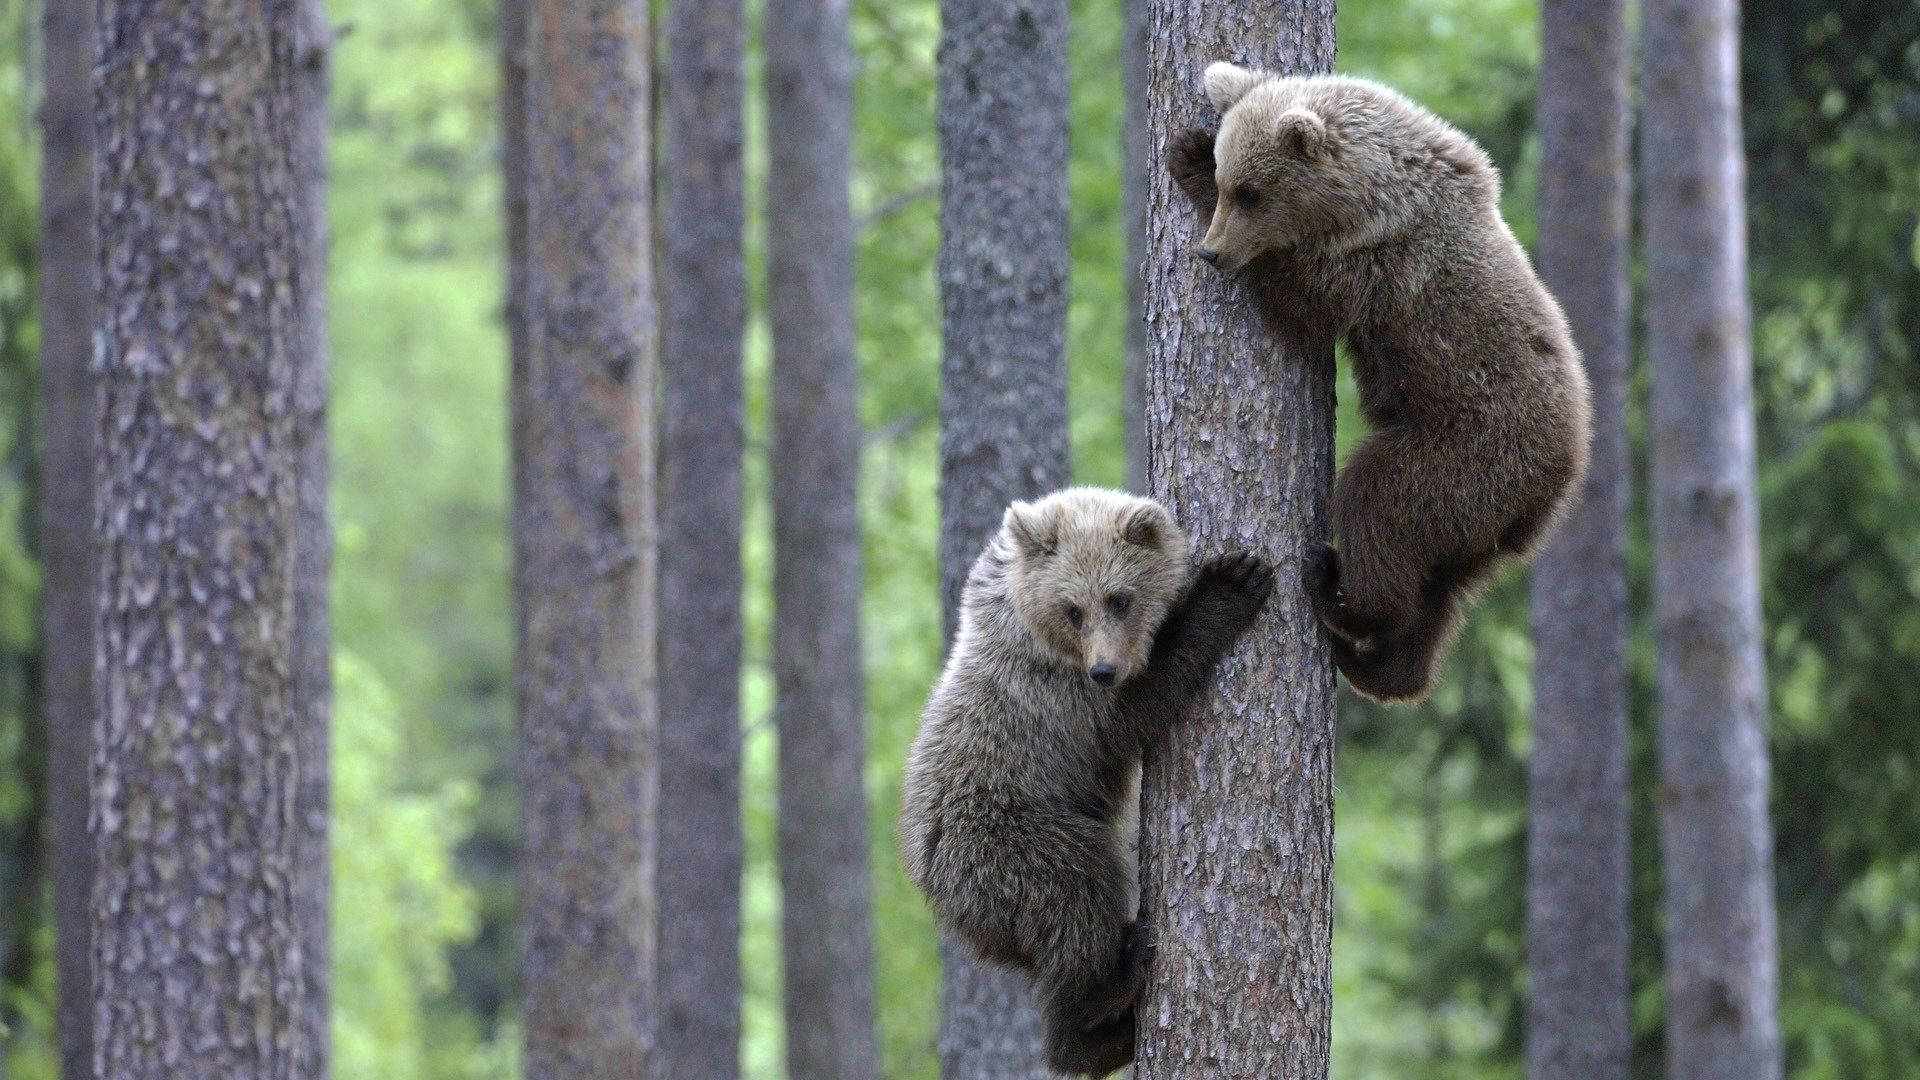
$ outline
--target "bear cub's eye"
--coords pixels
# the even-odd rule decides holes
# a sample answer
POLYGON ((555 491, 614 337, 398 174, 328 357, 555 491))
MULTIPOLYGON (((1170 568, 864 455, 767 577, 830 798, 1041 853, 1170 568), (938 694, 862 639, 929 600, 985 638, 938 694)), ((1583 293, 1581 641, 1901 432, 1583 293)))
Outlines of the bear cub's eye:
POLYGON ((1259 191, 1250 186, 1242 185, 1234 191, 1234 201, 1240 209, 1251 210, 1259 206, 1262 197, 1259 191))
POLYGON ((1106 607, 1115 618, 1124 618, 1130 610, 1132 603, 1132 598, 1125 594, 1114 594, 1106 598, 1106 607))
POLYGON ((1076 629, 1082 626, 1084 618, 1084 612, 1078 605, 1069 605, 1066 609, 1066 616, 1071 625, 1076 629))

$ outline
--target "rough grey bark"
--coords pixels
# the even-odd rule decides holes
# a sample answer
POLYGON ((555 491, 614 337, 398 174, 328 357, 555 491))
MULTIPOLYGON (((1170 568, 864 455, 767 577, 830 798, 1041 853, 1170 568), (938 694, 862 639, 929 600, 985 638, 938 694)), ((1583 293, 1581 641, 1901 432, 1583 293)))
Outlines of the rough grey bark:
POLYGON ((1534 737, 1529 766, 1527 953, 1530 980, 1526 1043, 1528 1071, 1536 1079, 1625 1077, 1631 1048, 1628 974, 1629 912, 1626 520, 1630 478, 1625 415, 1628 375, 1629 106, 1625 0, 1548 0, 1544 7, 1539 120, 1542 141, 1537 265, 1565 309, 1593 391, 1592 459, 1582 491, 1533 567, 1534 737))
POLYGON ((1765 692, 1762 657, 1749 313, 1746 276, 1745 168, 1740 131, 1737 0, 1650 0, 1642 7, 1642 144, 1651 445, 1650 473, 1660 690, 1659 755, 1669 1073, 1690 1080, 1768 1080, 1781 1072, 1765 692))
POLYGON ((93 0, 47 0, 43 9, 45 93, 40 112, 44 135, 40 253, 42 488, 41 518, 43 694, 47 731, 47 845, 56 939, 57 1024, 62 1075, 78 1078, 92 1075, 90 907, 93 854, 87 822, 94 700, 92 624, 96 565, 93 554, 94 382, 91 375, 95 264, 90 76, 94 60, 93 0))
POLYGON ((853 297, 854 228, 849 203, 853 73, 846 0, 783 0, 766 8, 764 31, 768 143, 769 309, 773 349, 773 488, 776 614, 774 648, 780 791, 779 846, 782 888, 789 1075, 798 1080, 858 1080, 876 1075, 867 806, 864 795, 864 716, 859 614, 862 582, 858 495, 861 440, 853 297))
POLYGON ((95 507, 98 561, 92 638, 97 659, 91 809, 96 848, 91 907, 95 988, 93 1074, 112 1077, 215 1076, 297 1077, 312 1059, 301 861, 307 849, 299 816, 309 737, 296 703, 297 388, 311 313, 298 54, 302 15, 299 0, 103 0, 95 8, 99 38, 94 84, 98 265, 95 507))
POLYGON ((522 92, 513 106, 524 127, 508 149, 515 210, 511 314, 520 324, 514 336, 515 551, 523 843, 521 888, 527 1075, 535 1080, 650 1078, 658 1074, 655 978, 656 683, 653 392, 656 340, 651 245, 650 26, 643 0, 528 0, 509 12, 526 20, 509 33, 506 78, 522 92))
MULTIPOLYGON (((1070 259, 1068 232, 1069 6, 1066 0, 943 0, 938 102, 943 191, 939 268, 943 308, 941 471, 941 567, 946 636, 951 640, 966 574, 1012 500, 1036 498, 1070 481, 1065 345, 1070 259)), ((989 1080, 1047 1076, 1038 1008, 1026 976, 981 962, 964 943, 948 941, 941 946, 945 973, 940 1055, 944 1077, 989 1080)))
POLYGON ((660 228, 662 327, 660 626, 661 696, 659 888, 662 1074, 723 1080, 738 1074, 740 1026, 739 966, 741 846, 740 770, 741 544, 743 419, 742 338, 745 316, 742 169, 743 26, 740 0, 673 0, 666 38, 660 228))
POLYGON ((1122 197, 1125 236, 1124 272, 1127 291, 1127 312, 1122 418, 1128 489, 1137 493, 1146 492, 1145 377, 1147 346, 1144 313, 1144 264, 1147 257, 1147 223, 1150 175, 1159 165, 1153 155, 1147 116, 1148 68, 1147 31, 1148 0, 1124 0, 1123 42, 1122 197))
POLYGON ((330 853, 332 670, 330 599, 333 532, 330 510, 329 355, 325 284, 328 249, 326 202, 330 118, 329 97, 333 33, 323 0, 301 0, 295 47, 297 65, 295 99, 298 152, 296 180, 304 230, 299 297, 303 305, 295 360, 294 425, 296 475, 293 698, 303 744, 297 811, 302 849, 297 863, 301 929, 307 976, 305 1057, 298 1072, 304 1080, 324 1080, 330 1073, 331 858, 330 853))
MULTIPOLYGON (((1221 670, 1212 704, 1177 727, 1144 767, 1142 826, 1143 914, 1159 941, 1139 1015, 1138 1078, 1325 1077, 1330 1063, 1334 677, 1326 642, 1297 583, 1304 545, 1326 535, 1325 503, 1333 476, 1333 345, 1316 326, 1276 333, 1261 322, 1244 291, 1194 256, 1202 225, 1163 167, 1151 173, 1146 304, 1149 351, 1146 424, 1151 491, 1171 508, 1201 553, 1249 547, 1278 566, 1281 584, 1263 616, 1221 670)), ((1268 0, 1229 6, 1198 0, 1152 0, 1149 13, 1149 128, 1152 144, 1162 154, 1174 130, 1213 122, 1199 85, 1206 64, 1225 59, 1285 73, 1327 72, 1334 58, 1333 0, 1268 0)))

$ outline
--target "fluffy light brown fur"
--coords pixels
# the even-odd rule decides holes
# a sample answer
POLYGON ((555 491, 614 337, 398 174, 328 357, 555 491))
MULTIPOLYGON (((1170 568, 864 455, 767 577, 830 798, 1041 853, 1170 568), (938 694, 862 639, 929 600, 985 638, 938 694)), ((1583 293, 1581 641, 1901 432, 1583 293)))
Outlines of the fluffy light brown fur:
POLYGON ((976 563, 963 592, 960 626, 909 756, 898 836, 907 873, 928 898, 939 923, 989 960, 1018 967, 1035 976, 1046 1013, 1049 1065, 1062 1072, 1102 1075, 1132 1059, 1135 1003, 1151 941, 1138 924, 1131 836, 1139 761, 1146 747, 1182 716, 1272 591, 1271 570, 1244 552, 1213 559, 1190 571, 1187 541, 1167 511, 1155 502, 1112 491, 1070 488, 1032 504, 1015 503, 976 563))
POLYGON ((1504 562, 1535 550, 1586 469, 1590 404, 1587 383, 1562 313, 1498 212, 1499 177, 1486 155, 1470 138, 1388 87, 1338 76, 1284 78, 1220 63, 1205 72, 1205 90, 1222 117, 1218 133, 1190 130, 1174 138, 1168 165, 1176 181, 1209 223, 1199 255, 1247 283, 1265 315, 1281 332, 1310 338, 1343 337, 1349 346, 1370 433, 1353 453, 1336 484, 1331 511, 1339 550, 1322 546, 1307 559, 1305 585, 1349 684, 1374 699, 1407 702, 1427 695, 1465 604, 1504 562))

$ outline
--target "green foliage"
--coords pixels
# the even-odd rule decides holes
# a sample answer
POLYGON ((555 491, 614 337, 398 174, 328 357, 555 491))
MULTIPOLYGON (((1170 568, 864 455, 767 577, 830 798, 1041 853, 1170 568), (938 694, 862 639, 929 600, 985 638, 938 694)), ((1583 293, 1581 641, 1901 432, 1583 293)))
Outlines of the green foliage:
POLYGON ((33 425, 39 342, 36 259, 39 156, 30 135, 37 98, 31 83, 37 59, 32 25, 38 9, 22 0, 0 0, 0 1075, 50 1078, 54 1034, 51 1007, 51 945, 40 817, 45 795, 45 726, 40 714, 38 628, 39 572, 33 552, 34 512, 39 481, 33 425))
POLYGON ((330 277, 336 518, 335 632, 341 655, 337 916, 342 937, 335 995, 341 1078, 512 1076, 517 949, 513 881, 518 809, 512 777, 512 637, 508 568, 507 368, 503 325, 501 193, 496 157, 498 73, 492 5, 464 0, 332 0, 331 13, 344 32, 335 55, 330 277), (342 849, 348 835, 381 841, 365 854, 342 849), (392 846, 400 828, 411 828, 409 847, 392 846), (370 784, 356 805, 346 784, 370 784))
POLYGON ((403 730, 396 713, 397 699, 371 666, 348 651, 335 662, 336 686, 333 853, 335 877, 334 960, 335 998, 334 1039, 335 1069, 340 1076, 416 1080, 430 1076, 501 1076, 496 1057, 475 1046, 471 1019, 436 1016, 424 1007, 449 989, 448 946, 469 940, 475 928, 473 892, 458 876, 453 854, 471 818, 478 791, 472 781, 450 781, 429 792, 402 788, 403 730), (452 1033, 437 1029, 451 1024, 462 1030, 452 1033))

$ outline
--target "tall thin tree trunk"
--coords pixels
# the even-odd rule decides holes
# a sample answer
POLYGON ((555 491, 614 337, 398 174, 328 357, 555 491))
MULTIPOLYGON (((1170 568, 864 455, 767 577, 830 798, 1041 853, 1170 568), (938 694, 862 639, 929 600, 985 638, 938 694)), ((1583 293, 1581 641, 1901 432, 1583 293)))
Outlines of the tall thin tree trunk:
POLYGON ((99 388, 95 414, 97 571, 93 636, 97 660, 91 815, 96 831, 92 919, 95 990, 95 1075, 296 1077, 312 1059, 302 860, 308 850, 299 816, 309 747, 296 684, 297 389, 309 336, 308 224, 298 68, 302 13, 298 0, 117 0, 97 4, 99 43, 95 82, 99 388))
POLYGON ((853 73, 846 0, 782 0, 766 7, 765 40, 768 146, 769 305, 773 344, 773 488, 776 614, 774 647, 780 795, 779 849, 782 887, 789 1074, 797 1080, 858 1080, 876 1075, 862 672, 859 621, 862 582, 858 494, 861 440, 853 297, 854 230, 849 201, 853 73))
MULTIPOLYGON (((950 642, 957 621, 961 590, 969 570, 1012 500, 1034 498, 1070 481, 1065 346, 1070 261, 1068 200, 1069 116, 1069 6, 1066 0, 942 0, 938 119, 943 176, 942 243, 939 264, 943 309, 941 469, 941 561, 945 630, 950 642)), ((942 943, 945 978, 940 1054, 943 1075, 951 1080, 1006 1080, 1047 1076, 1038 1008, 1025 975, 981 962, 963 942, 942 943)))
POLYGON ((527 1075, 535 1080, 656 1076, 655 957, 656 694, 653 397, 656 339, 651 246, 650 26, 643 0, 528 0, 511 12, 526 20, 507 35, 507 80, 523 94, 512 106, 524 126, 508 150, 514 240, 511 314, 519 323, 514 361, 515 543, 523 816, 522 893, 527 1075))
POLYGON ((664 1075, 724 1079, 738 1075, 740 1026, 741 735, 739 717, 743 412, 742 341, 746 306, 743 255, 743 36, 741 0, 673 0, 667 33, 663 120, 661 254, 662 336, 660 624, 661 643, 660 890, 661 1049, 664 1075))
MULTIPOLYGON (((1146 423, 1151 491, 1168 504, 1202 553, 1244 546, 1279 566, 1281 585, 1264 615, 1221 671, 1212 705, 1180 725, 1145 765, 1142 820, 1143 910, 1159 941, 1139 1018, 1138 1078, 1324 1077, 1330 1067, 1334 681, 1326 641, 1297 583, 1304 545, 1326 534, 1325 502, 1333 476, 1333 344, 1314 326, 1276 334, 1261 321, 1245 292, 1194 256, 1201 224, 1163 167, 1152 171, 1146 301, 1149 350, 1146 423)), ((1227 59, 1285 73, 1326 72, 1335 56, 1333 0, 1267 0, 1229 7, 1201 0, 1152 0, 1149 17, 1149 132, 1157 149, 1178 129, 1212 123, 1199 84, 1207 63, 1227 59)))
POLYGON ((304 229, 300 295, 303 306, 294 385, 296 475, 293 696, 303 742, 297 811, 303 848, 298 863, 302 931, 308 978, 306 1058, 298 1074, 305 1080, 324 1080, 330 1073, 331 860, 330 856, 332 665, 330 598, 333 532, 330 510, 329 361, 325 283, 329 240, 326 209, 330 115, 329 98, 333 33, 323 0, 300 0, 300 21, 296 29, 296 123, 299 152, 296 177, 304 229))
POLYGON ((45 94, 41 109, 44 141, 40 251, 41 295, 41 429, 43 433, 41 532, 43 689, 47 734, 47 837, 56 943, 57 1019, 62 1075, 75 1078, 92 1076, 90 907, 93 855, 88 826, 88 778, 95 711, 92 626, 96 563, 93 555, 94 381, 90 375, 96 275, 92 189, 93 0, 46 0, 44 11, 45 94))
POLYGON ((1625 414, 1628 373, 1628 55, 1625 0, 1548 0, 1544 8, 1539 114, 1542 149, 1538 258, 1542 276, 1564 307, 1587 369, 1594 400, 1592 459, 1582 494, 1533 568, 1532 595, 1536 655, 1533 747, 1529 763, 1527 954, 1530 978, 1526 1040, 1528 1071, 1535 1079, 1625 1077, 1631 1044, 1628 977, 1629 911, 1626 648, 1628 631, 1626 552, 1629 469, 1625 414))
POLYGON ((1122 173, 1121 184, 1125 239, 1125 274, 1127 305, 1122 420, 1129 491, 1146 492, 1145 378, 1147 339, 1144 317, 1144 264, 1147 258, 1148 208, 1151 175, 1159 166, 1153 153, 1147 117, 1148 63, 1147 23, 1149 0, 1123 0, 1123 64, 1122 173))
POLYGON ((1765 691, 1762 658, 1743 155, 1738 91, 1737 0, 1648 0, 1643 9, 1642 149, 1651 427, 1651 484, 1661 709, 1659 729, 1661 839, 1666 923, 1667 1041, 1670 1075, 1691 1080, 1767 1080, 1781 1071, 1765 691))

